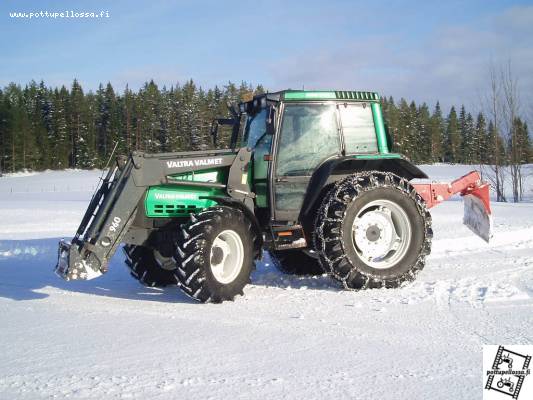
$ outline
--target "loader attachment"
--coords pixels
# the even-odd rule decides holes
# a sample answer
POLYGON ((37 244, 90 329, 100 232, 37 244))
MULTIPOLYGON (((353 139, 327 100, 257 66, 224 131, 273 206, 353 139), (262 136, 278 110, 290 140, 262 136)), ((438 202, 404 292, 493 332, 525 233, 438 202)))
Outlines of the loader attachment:
POLYGON ((59 242, 58 257, 58 263, 55 270, 56 274, 68 281, 77 279, 86 280, 92 279, 102 275, 102 273, 99 268, 99 263, 96 265, 89 263, 88 260, 82 259, 79 251, 75 245, 73 248, 71 243, 62 240, 59 242))
POLYGON ((86 280, 94 278, 102 274, 102 261, 92 253, 94 246, 90 238, 102 223, 105 218, 105 208, 109 208, 111 200, 109 195, 113 186, 117 186, 119 168, 116 166, 109 169, 104 179, 102 179, 94 194, 75 235, 73 239, 69 242, 62 239, 59 243, 58 252, 58 262, 55 268, 55 273, 59 276, 66 280, 75 280, 77 279, 86 280))
POLYGON ((463 198, 464 202, 464 212, 463 223, 474 233, 483 239, 488 242, 492 236, 492 214, 490 205, 489 190, 489 184, 482 182, 478 172, 473 171, 449 183, 417 183, 413 184, 416 190, 424 200, 429 209, 456 194, 460 194, 463 198))
POLYGON ((131 178, 131 173, 134 166, 130 157, 127 161, 123 159, 117 160, 117 164, 109 170, 95 192, 73 239, 69 242, 60 240, 58 250, 58 261, 55 269, 55 273, 66 280, 73 280, 78 279, 85 280, 92 279, 99 276, 107 271, 107 264, 127 230, 137 202, 144 192, 144 188, 136 188, 131 178))

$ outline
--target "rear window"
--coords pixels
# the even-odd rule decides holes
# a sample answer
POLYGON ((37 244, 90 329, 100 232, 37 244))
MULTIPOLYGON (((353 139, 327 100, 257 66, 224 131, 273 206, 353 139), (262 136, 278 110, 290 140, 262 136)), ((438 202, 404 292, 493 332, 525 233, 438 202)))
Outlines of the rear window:
POLYGON ((352 153, 373 153, 378 152, 377 142, 372 111, 370 106, 366 104, 341 104, 339 107, 346 151, 347 154, 352 153))

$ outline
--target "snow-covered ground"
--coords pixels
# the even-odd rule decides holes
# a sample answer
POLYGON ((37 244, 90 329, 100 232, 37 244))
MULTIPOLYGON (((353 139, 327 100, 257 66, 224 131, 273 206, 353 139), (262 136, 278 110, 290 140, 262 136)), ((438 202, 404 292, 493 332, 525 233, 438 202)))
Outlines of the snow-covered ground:
MULTIPOLYGON (((11 175, 0 177, 0 399, 80 398, 197 399, 303 398, 414 399, 482 399, 482 346, 486 344, 532 344, 533 333, 533 203, 493 204, 495 235, 488 245, 462 225, 462 203, 458 198, 432 209, 434 225, 433 251, 416 282, 400 289, 347 292, 327 277, 305 278, 286 276, 270 268, 267 259, 257 270, 243 297, 218 305, 193 303, 176 288, 146 289, 130 277, 118 252, 105 276, 88 282, 64 282, 51 273, 57 257, 57 240, 73 236, 100 172, 96 171, 70 171, 11 175)), ((458 166, 423 166, 437 180, 449 180, 464 174, 470 167, 458 166)))

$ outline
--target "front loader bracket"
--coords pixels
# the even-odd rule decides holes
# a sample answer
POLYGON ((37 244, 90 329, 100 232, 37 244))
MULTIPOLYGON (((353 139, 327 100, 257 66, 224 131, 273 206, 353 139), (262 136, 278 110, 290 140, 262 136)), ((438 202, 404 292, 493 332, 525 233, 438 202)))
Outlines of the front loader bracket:
POLYGON ((62 240, 59 242, 58 257, 58 263, 55 269, 56 274, 67 281, 80 279, 83 280, 89 280, 98 277, 103 274, 100 270, 100 263, 91 256, 91 260, 82 258, 78 249, 77 245, 62 240))

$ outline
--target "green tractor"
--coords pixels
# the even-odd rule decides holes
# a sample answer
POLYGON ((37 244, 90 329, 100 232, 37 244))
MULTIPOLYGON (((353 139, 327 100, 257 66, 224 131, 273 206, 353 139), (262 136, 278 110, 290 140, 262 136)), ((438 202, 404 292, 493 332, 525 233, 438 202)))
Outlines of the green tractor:
POLYGON ((475 171, 450 183, 411 182, 415 179, 427 179, 427 175, 403 156, 390 151, 391 144, 385 128, 378 93, 356 91, 286 91, 258 95, 230 108, 231 118, 215 119, 211 133, 216 144, 219 125, 230 125, 232 133, 228 149, 154 154, 139 152, 117 158, 115 167, 110 168, 95 193, 72 242, 60 241, 56 273, 66 279, 91 279, 107 271, 109 260, 123 242, 127 266, 136 279, 148 286, 178 285, 187 295, 201 302, 221 302, 242 294, 256 262, 268 251, 275 265, 284 272, 298 274, 327 274, 340 281, 348 289, 393 288, 413 279, 423 267, 431 248, 432 232, 429 208, 457 193, 465 196, 465 223, 487 241, 490 236, 491 223, 488 187, 475 171))

